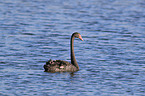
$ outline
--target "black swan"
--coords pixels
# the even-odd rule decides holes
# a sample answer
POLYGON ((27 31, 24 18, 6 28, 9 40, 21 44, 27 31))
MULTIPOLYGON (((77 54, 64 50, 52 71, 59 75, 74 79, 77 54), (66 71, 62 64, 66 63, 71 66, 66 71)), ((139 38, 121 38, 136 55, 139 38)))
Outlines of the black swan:
POLYGON ((80 33, 76 32, 72 34, 71 39, 70 45, 71 49, 71 63, 67 62, 68 61, 58 60, 51 60, 51 59, 47 62, 46 63, 43 67, 44 67, 46 73, 47 72, 74 72, 79 70, 79 67, 75 58, 74 49, 74 41, 75 37, 81 39, 83 41, 82 37, 81 37, 80 33))

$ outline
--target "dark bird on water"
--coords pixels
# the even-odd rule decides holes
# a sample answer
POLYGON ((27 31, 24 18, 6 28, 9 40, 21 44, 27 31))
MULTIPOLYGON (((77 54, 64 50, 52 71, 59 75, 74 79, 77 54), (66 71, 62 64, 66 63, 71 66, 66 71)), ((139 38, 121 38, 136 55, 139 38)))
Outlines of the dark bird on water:
POLYGON ((71 53, 71 63, 67 62, 68 61, 58 60, 51 60, 51 59, 47 62, 46 63, 43 67, 44 67, 46 73, 47 72, 74 72, 79 70, 79 67, 77 62, 75 58, 74 49, 74 39, 77 38, 78 38, 83 41, 82 37, 81 37, 80 33, 76 32, 72 34, 70 43, 71 51, 70 49, 71 53))

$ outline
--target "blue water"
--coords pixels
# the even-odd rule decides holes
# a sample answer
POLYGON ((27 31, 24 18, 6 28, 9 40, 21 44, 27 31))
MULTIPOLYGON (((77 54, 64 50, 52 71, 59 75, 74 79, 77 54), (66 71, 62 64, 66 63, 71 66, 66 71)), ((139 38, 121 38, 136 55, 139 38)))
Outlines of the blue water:
POLYGON ((145 25, 145 0, 1 0, 0 3, 0 96, 145 96, 145 25), (48 59, 58 59, 65 60, 70 62, 70 46, 69 48, 71 34, 76 31, 81 34, 84 41, 75 40, 75 53, 77 61, 80 67, 79 71, 72 74, 70 73, 50 73, 44 72, 43 66, 48 59))

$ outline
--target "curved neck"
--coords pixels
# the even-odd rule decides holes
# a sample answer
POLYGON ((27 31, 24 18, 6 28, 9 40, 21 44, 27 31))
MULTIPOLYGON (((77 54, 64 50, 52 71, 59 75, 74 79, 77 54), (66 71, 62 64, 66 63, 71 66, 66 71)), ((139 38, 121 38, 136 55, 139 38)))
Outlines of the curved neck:
POLYGON ((71 48, 71 64, 72 64, 79 69, 79 67, 75 58, 74 49, 74 40, 75 38, 73 34, 71 37, 71 44, 70 42, 71 46, 70 44, 71 48))

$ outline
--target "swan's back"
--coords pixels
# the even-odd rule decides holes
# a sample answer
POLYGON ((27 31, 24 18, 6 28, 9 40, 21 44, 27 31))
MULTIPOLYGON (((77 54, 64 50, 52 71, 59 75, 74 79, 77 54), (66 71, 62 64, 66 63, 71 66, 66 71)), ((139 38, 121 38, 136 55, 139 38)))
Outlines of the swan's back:
POLYGON ((77 68, 72 64, 66 61, 60 60, 51 60, 51 59, 47 62, 45 62, 47 63, 43 66, 46 72, 74 72, 80 70, 77 68))

